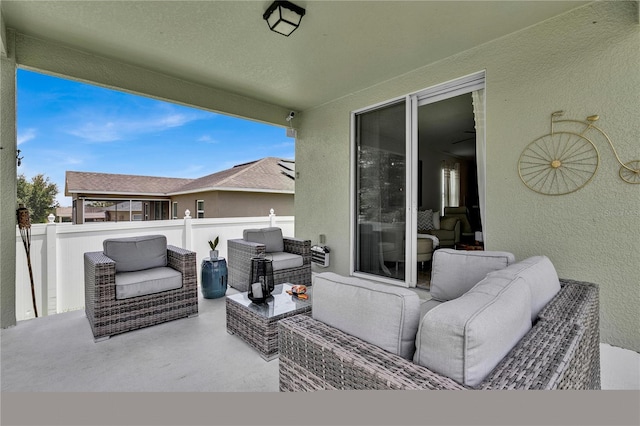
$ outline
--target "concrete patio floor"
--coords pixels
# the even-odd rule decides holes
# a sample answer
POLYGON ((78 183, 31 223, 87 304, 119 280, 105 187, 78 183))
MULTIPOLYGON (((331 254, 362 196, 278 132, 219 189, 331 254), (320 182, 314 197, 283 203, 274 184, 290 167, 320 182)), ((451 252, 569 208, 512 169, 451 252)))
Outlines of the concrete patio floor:
MULTIPOLYGON (((41 391, 86 392, 277 392, 278 388, 278 359, 266 363, 255 351, 239 338, 226 332, 225 299, 205 299, 200 296, 198 317, 179 320, 115 336, 95 344, 84 311, 75 311, 20 322, 15 326, 1 331, 1 388, 3 392, 37 392, 41 391)), ((601 343, 602 390, 640 389, 640 354, 601 343)), ((235 289, 229 289, 227 294, 237 293, 235 289)), ((422 298, 429 294, 418 290, 422 298)))
MULTIPOLYGON (((640 355, 636 352, 601 344, 602 389, 635 390, 631 392, 512 392, 432 393, 380 391, 292 393, 278 393, 278 359, 267 362, 238 337, 226 333, 225 300, 199 298, 199 316, 170 322, 123 334, 95 344, 84 311, 76 311, 20 322, 14 327, 2 330, 0 335, 1 353, 2 425, 199 425, 205 424, 320 425, 490 424, 494 425, 545 424, 588 425, 638 424, 637 396, 640 388, 640 355), (460 403, 468 408, 459 411, 460 403)), ((429 296, 426 291, 416 290, 422 298, 429 296)), ((227 294, 237 293, 233 288, 227 294)))

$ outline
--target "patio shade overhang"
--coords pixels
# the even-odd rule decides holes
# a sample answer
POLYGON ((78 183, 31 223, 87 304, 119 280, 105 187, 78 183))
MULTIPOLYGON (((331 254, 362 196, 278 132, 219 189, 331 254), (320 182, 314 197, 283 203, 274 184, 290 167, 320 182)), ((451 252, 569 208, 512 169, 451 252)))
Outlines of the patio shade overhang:
MULTIPOLYGON (((68 2, 48 1, 28 2, 8 0, 2 2, 3 36, 2 51, 6 51, 5 27, 25 36, 54 43, 84 52, 265 103, 299 111, 312 108, 503 36, 589 3, 584 1, 442 2, 306 2, 305 24, 291 37, 283 37, 270 31, 264 24, 262 17, 265 5, 260 2, 68 2)), ((18 62, 33 62, 37 68, 36 58, 18 58, 18 62)), ((286 125, 284 114, 280 124, 286 125)))

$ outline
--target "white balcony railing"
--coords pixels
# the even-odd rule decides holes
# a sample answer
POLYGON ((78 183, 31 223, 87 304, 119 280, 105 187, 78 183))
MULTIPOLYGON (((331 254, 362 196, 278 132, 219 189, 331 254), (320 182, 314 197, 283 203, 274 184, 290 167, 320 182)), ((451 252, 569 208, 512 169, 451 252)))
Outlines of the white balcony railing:
MULTIPOLYGON (((109 238, 159 234, 165 235, 169 244, 188 249, 197 252, 198 276, 202 259, 209 256, 208 240, 213 240, 216 236, 220 237, 218 248, 221 257, 227 257, 227 239, 241 238, 243 229, 269 226, 274 224, 282 229, 285 236, 294 236, 294 216, 278 216, 276 225, 274 215, 261 217, 223 218, 199 219, 188 218, 176 220, 133 222, 101 223, 77 225, 54 223, 32 225, 31 250, 31 261, 34 279, 37 306, 39 317, 84 308, 84 252, 101 251, 103 240, 109 238)), ((34 318, 31 293, 31 287, 25 251, 19 231, 16 226, 16 315, 17 321, 34 318)))

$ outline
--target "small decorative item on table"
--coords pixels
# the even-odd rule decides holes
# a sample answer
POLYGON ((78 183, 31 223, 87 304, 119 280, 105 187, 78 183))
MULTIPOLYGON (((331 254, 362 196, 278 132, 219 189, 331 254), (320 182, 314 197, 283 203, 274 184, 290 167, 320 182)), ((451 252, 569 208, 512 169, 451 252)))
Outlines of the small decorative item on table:
POLYGON ((219 236, 216 236, 215 240, 213 241, 209 240, 208 243, 210 247, 210 259, 213 261, 217 259, 218 257, 218 251, 216 248, 219 242, 219 236))
POLYGON ((252 259, 250 282, 248 290, 248 298, 255 303, 264 303, 271 294, 275 286, 274 282, 272 261, 261 257, 252 259))
POLYGON ((300 299, 304 299, 304 300, 308 299, 308 295, 306 294, 307 288, 305 285, 293 285, 290 290, 285 291, 287 292, 287 293, 300 299))

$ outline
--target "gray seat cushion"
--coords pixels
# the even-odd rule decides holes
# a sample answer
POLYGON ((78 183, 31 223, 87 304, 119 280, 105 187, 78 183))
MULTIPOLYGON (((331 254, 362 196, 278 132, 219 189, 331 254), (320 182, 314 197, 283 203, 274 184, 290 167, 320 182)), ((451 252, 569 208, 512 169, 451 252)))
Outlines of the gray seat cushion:
POLYGON ((467 386, 477 386, 495 367, 531 328, 531 298, 529 288, 521 277, 510 279, 504 277, 492 276, 484 279, 461 297, 441 304, 428 311, 421 321, 417 335, 414 362, 467 386))
POLYGON ((272 260, 273 270, 276 271, 303 266, 303 257, 292 253, 284 252, 274 252, 269 254, 265 257, 272 260))
POLYGON ((433 254, 430 288, 430 293, 433 299, 442 302, 452 300, 461 296, 479 282, 490 272, 502 269, 515 262, 515 258, 512 253, 497 251, 467 251, 448 249, 435 250, 433 254))
POLYGON ((549 258, 545 256, 534 256, 511 265, 506 268, 490 273, 489 276, 494 275, 509 278, 521 277, 529 287, 531 294, 531 318, 532 322, 536 320, 539 313, 560 290, 560 285, 559 278, 555 269, 549 258))
POLYGON ((124 299, 156 293, 169 290, 177 289, 182 287, 182 273, 169 267, 159 267, 156 268, 138 271, 116 273, 115 277, 116 285, 116 300, 124 299))
POLYGON ((158 267, 165 267, 167 264, 167 241, 165 235, 153 235, 149 236, 142 236, 122 238, 108 239, 104 240, 103 245, 103 251, 105 255, 115 261, 116 265, 116 272, 128 272, 148 269, 158 267))
POLYGON ((404 358, 411 359, 415 349, 415 337, 418 327, 420 311, 420 299, 416 293, 406 288, 387 285, 353 277, 344 277, 330 272, 315 275, 313 280, 312 313, 313 318, 404 358))

